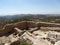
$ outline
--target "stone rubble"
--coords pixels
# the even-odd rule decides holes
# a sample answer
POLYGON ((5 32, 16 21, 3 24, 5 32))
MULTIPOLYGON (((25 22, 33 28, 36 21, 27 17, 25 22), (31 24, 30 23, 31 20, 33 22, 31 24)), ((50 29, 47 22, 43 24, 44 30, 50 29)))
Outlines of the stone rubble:
MULTIPOLYGON (((47 23, 39 22, 40 23, 36 22, 38 23, 26 21, 21 21, 23 22, 19 22, 14 24, 9 24, 5 25, 1 31, 0 32, 0 45, 2 44, 5 45, 10 45, 14 42, 15 42, 21 38, 22 38, 31 42, 32 44, 33 45, 60 45, 60 24, 51 23, 47 23)), ((14 43, 13 45, 15 45, 14 43)))

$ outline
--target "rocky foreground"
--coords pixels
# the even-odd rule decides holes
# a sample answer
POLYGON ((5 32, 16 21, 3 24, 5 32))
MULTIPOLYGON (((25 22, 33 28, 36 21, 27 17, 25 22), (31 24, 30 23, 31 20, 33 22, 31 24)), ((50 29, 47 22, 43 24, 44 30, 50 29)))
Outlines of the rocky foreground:
POLYGON ((21 21, 23 22, 20 22, 12 24, 8 24, 3 27, 4 28, 0 30, 0 45, 16 45, 16 42, 21 40, 22 39, 26 40, 30 43, 32 44, 30 45, 60 45, 60 24, 53 23, 39 22, 25 21, 21 21))

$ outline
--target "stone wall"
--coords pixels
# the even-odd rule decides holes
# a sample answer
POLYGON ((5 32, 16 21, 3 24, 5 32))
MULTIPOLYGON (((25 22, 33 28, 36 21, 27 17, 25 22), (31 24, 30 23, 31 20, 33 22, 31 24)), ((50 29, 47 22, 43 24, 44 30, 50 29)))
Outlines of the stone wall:
POLYGON ((15 23, 15 27, 21 29, 26 29, 27 27, 27 23, 28 22, 25 21, 21 22, 15 23))
POLYGON ((27 26, 30 28, 34 28, 38 26, 37 25, 35 22, 27 22, 27 26))
POLYGON ((31 28, 35 28, 36 26, 37 25, 33 22, 26 21, 28 22, 24 21, 21 21, 23 22, 19 22, 14 24, 8 24, 3 27, 4 28, 0 30, 0 35, 3 35, 10 32, 14 32, 13 31, 15 27, 19 29, 23 29, 21 30, 26 29, 24 30, 31 28))
POLYGON ((0 30, 0 35, 2 35, 6 33, 11 32, 13 31, 14 25, 12 24, 8 24, 4 26, 3 29, 0 30))
POLYGON ((60 27, 40 27, 40 29, 44 31, 44 30, 49 31, 55 31, 60 32, 60 27))
POLYGON ((16 27, 20 29, 23 29, 34 28, 37 26, 36 23, 28 21, 22 21, 24 22, 19 22, 15 24, 15 28, 16 27))
POLYGON ((8 24, 3 27, 4 28, 0 30, 0 35, 2 35, 9 32, 13 31, 15 27, 23 30, 26 29, 24 30, 29 30, 30 28, 34 28, 39 27, 40 30, 40 27, 60 27, 60 24, 50 23, 44 23, 42 22, 36 23, 32 21, 23 21, 21 22, 20 22, 12 24, 8 24))
POLYGON ((39 26, 46 27, 60 27, 60 24, 54 23, 50 23, 44 22, 40 22, 36 24, 39 26))

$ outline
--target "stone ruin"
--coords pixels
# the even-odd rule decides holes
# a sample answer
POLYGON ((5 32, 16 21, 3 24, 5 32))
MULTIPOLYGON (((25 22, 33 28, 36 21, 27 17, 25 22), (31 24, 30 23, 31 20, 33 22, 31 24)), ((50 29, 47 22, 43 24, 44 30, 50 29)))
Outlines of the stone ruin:
POLYGON ((36 45, 40 44, 40 43, 45 43, 40 45, 42 45, 46 44, 46 45, 56 45, 55 42, 57 42, 60 41, 60 33, 59 33, 60 32, 60 24, 56 24, 56 23, 47 23, 47 22, 33 22, 33 21, 22 21, 22 22, 18 22, 13 24, 7 24, 0 30, 0 37, 2 38, 0 39, 0 43, 4 42, 4 43, 7 43, 5 45, 7 44, 7 45, 10 45, 12 43, 16 41, 19 40, 20 37, 24 38, 24 39, 27 39, 27 38, 32 41, 33 43, 32 45, 35 45, 35 43, 36 43, 36 45), (39 40, 42 40, 39 43, 36 43, 36 41, 38 42, 39 40), (9 41, 6 42, 7 38, 9 41), (49 44, 47 44, 46 42, 49 42, 49 44), (2 40, 5 40, 5 41, 2 41, 2 40), (34 43, 33 40, 34 40, 34 43), (24 35, 26 35, 24 36, 24 35), (5 38, 4 37, 5 36, 5 38), (6 40, 5 39, 6 38, 6 40), (35 40, 37 40, 35 41, 35 40))
MULTIPOLYGON (((36 23, 31 21, 21 21, 23 22, 19 22, 14 24, 8 24, 3 27, 4 28, 0 30, 0 35, 4 35, 6 33, 14 31, 14 29, 15 27, 20 29, 23 30, 25 29, 28 30, 31 28, 36 28, 37 27, 38 28, 43 27, 43 28, 46 27, 60 27, 60 24, 50 23, 45 23, 41 22, 37 23, 39 22, 36 23)), ((57 31, 58 31, 58 30, 57 29, 57 31)), ((60 31, 60 30, 59 29, 59 31, 60 31)), ((41 29, 42 29, 42 28, 41 28, 41 29)))
POLYGON ((15 31, 14 28, 17 28, 22 30, 26 29, 24 30, 29 30, 29 28, 34 28, 38 26, 33 22, 29 22, 23 21, 21 22, 20 22, 13 24, 8 24, 3 27, 4 28, 0 30, 0 36, 10 32, 14 32, 15 31))

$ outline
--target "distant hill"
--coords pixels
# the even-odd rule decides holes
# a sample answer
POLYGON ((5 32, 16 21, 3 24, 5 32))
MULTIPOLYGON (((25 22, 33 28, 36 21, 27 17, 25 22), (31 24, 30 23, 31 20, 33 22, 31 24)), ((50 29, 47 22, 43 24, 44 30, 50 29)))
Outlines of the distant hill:
POLYGON ((15 14, 17 15, 12 15, 0 16, 0 28, 2 28, 5 24, 18 22, 23 21, 30 21, 34 19, 37 20, 35 19, 39 19, 41 21, 47 22, 51 22, 60 23, 60 15, 56 14, 15 14))
POLYGON ((35 14, 16 14, 18 15, 14 15, 10 16, 11 15, 4 16, 0 16, 0 18, 5 19, 11 19, 22 18, 28 18, 26 17, 31 18, 42 18, 46 17, 46 15, 38 14, 33 15, 35 14))

